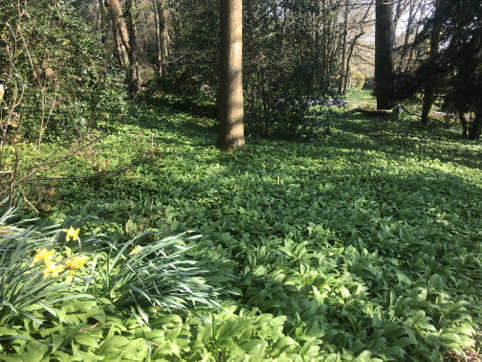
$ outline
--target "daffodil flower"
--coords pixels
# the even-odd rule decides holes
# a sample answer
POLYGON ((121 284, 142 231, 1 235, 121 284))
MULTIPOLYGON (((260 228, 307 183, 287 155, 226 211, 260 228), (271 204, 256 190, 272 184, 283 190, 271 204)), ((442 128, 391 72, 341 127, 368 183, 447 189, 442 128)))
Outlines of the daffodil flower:
POLYGON ((73 275, 75 272, 83 267, 88 258, 85 256, 82 257, 78 256, 79 257, 75 257, 70 260, 66 262, 66 267, 69 268, 70 268, 69 275, 73 275))
POLYGON ((129 255, 133 255, 138 253, 139 251, 143 249, 143 247, 138 245, 139 246, 135 246, 135 247, 131 252, 129 255))
POLYGON ((46 261, 50 259, 51 259, 55 252, 54 251, 54 250, 49 251, 46 249, 41 249, 43 250, 38 249, 36 250, 37 254, 33 261, 33 263, 46 261))
POLYGON ((67 235, 66 240, 67 241, 69 241, 71 237, 73 241, 76 241, 78 237, 79 231, 80 233, 80 228, 74 230, 74 229, 71 225, 70 229, 66 230, 67 235))
POLYGON ((47 268, 43 271, 44 277, 46 277, 51 274, 53 278, 55 278, 59 276, 59 274, 65 269, 60 265, 58 265, 52 262, 49 262, 45 264, 47 264, 47 268))

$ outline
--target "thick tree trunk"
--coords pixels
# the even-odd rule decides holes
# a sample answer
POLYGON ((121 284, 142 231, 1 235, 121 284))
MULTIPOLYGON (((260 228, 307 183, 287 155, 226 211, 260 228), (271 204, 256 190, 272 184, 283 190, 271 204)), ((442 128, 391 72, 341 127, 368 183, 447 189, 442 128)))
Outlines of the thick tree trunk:
POLYGON ((374 93, 377 98, 377 109, 390 109, 393 105, 393 101, 390 96, 393 90, 394 46, 393 9, 393 0, 376 0, 376 18, 375 41, 375 88, 374 93))
POLYGON ((167 47, 168 41, 168 36, 167 19, 165 5, 165 0, 157 0, 157 4, 159 17, 159 31, 160 37, 161 59, 161 73, 164 80, 167 73, 167 69, 166 65, 168 56, 168 51, 167 47))
POLYGON ((220 84, 219 135, 215 145, 222 150, 227 152, 246 151, 244 135, 244 109, 243 94, 242 71, 242 0, 220 0, 220 84))
MULTIPOLYGON (((432 115, 433 107, 435 99, 435 89, 433 85, 428 85, 425 89, 423 101, 423 105, 421 121, 423 125, 427 125, 430 123, 430 119, 432 115)), ((430 58, 433 60, 438 55, 439 49, 440 35, 439 33, 440 31, 438 27, 434 27, 430 35, 430 58)), ((435 10, 436 12, 439 6, 439 2, 435 0, 435 10)))
POLYGON ((469 136, 469 140, 478 140, 480 137, 482 133, 482 108, 478 108, 476 112, 475 113, 475 118, 472 122, 470 127, 469 136))

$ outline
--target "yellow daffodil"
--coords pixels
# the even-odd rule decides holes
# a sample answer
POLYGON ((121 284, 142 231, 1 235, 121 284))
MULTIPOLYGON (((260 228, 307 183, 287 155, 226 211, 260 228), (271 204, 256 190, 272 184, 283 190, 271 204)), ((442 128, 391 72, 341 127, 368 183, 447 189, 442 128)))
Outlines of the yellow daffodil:
POLYGON ((59 274, 65 269, 60 265, 58 265, 52 262, 48 262, 46 263, 47 267, 43 272, 45 278, 46 277, 51 274, 53 278, 55 278, 59 276, 59 274))
POLYGON ((78 256, 79 257, 75 257, 70 260, 66 262, 66 267, 69 268, 70 268, 69 275, 73 275, 75 272, 83 267, 88 258, 85 256, 82 257, 78 256))
POLYGON ((80 230, 79 228, 75 230, 74 229, 71 225, 70 229, 66 230, 67 235, 66 240, 67 241, 69 241, 71 237, 73 241, 76 241, 78 237, 80 230))
POLYGON ((51 259, 54 254, 54 250, 49 251, 48 252, 46 248, 41 250, 39 249, 36 250, 37 254, 33 261, 33 263, 46 261, 50 259, 51 259))
POLYGON ((135 246, 135 247, 131 252, 129 255, 133 255, 138 253, 139 251, 143 249, 143 247, 138 245, 139 246, 135 246))

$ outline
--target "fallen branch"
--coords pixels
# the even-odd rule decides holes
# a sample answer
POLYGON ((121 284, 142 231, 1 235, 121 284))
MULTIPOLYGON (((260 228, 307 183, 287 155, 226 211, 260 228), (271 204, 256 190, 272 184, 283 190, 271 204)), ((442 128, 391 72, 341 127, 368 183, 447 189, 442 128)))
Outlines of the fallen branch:
POLYGON ((372 110, 364 108, 356 108, 348 111, 343 115, 348 116, 357 113, 361 113, 370 116, 388 116, 393 115, 396 110, 400 108, 404 109, 406 111, 402 104, 397 106, 391 109, 385 110, 384 109, 378 110, 372 110))

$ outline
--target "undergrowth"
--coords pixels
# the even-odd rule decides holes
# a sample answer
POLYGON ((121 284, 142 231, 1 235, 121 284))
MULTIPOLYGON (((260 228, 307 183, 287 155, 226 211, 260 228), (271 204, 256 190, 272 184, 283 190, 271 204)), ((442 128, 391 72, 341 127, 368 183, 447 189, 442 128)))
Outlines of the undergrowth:
MULTIPOLYGON (((108 175, 103 178, 57 181, 46 218, 58 222, 93 200, 105 205, 99 218, 115 222, 97 226, 99 231, 123 233, 126 238, 148 231, 169 235, 194 229, 202 236, 186 244, 187 254, 206 270, 205 282, 221 291, 217 297, 223 309, 197 306, 189 312, 163 311, 161 318, 149 317, 149 324, 141 328, 135 317, 120 322, 124 327, 102 334, 93 329, 87 332, 95 341, 88 347, 91 354, 101 356, 107 339, 115 337, 118 351, 143 337, 152 344, 132 347, 158 361, 439 361, 445 352, 473 346, 475 333, 481 327, 482 271, 482 220, 481 182, 482 150, 480 144, 461 140, 460 131, 434 126, 425 127, 381 119, 355 118, 332 118, 320 122, 320 133, 317 141, 301 143, 247 138, 248 154, 223 154, 212 146, 217 136, 212 119, 195 117, 160 106, 147 106, 137 109, 133 120, 108 139, 97 157, 119 166, 151 146, 159 148, 159 157, 118 175, 108 175)), ((78 156, 63 167, 62 176, 75 175, 78 168, 89 167, 86 158, 78 156)), ((110 360, 135 360, 131 352, 128 357, 109 355, 110 360)), ((144 233, 138 243, 145 247, 152 241, 144 233)))

